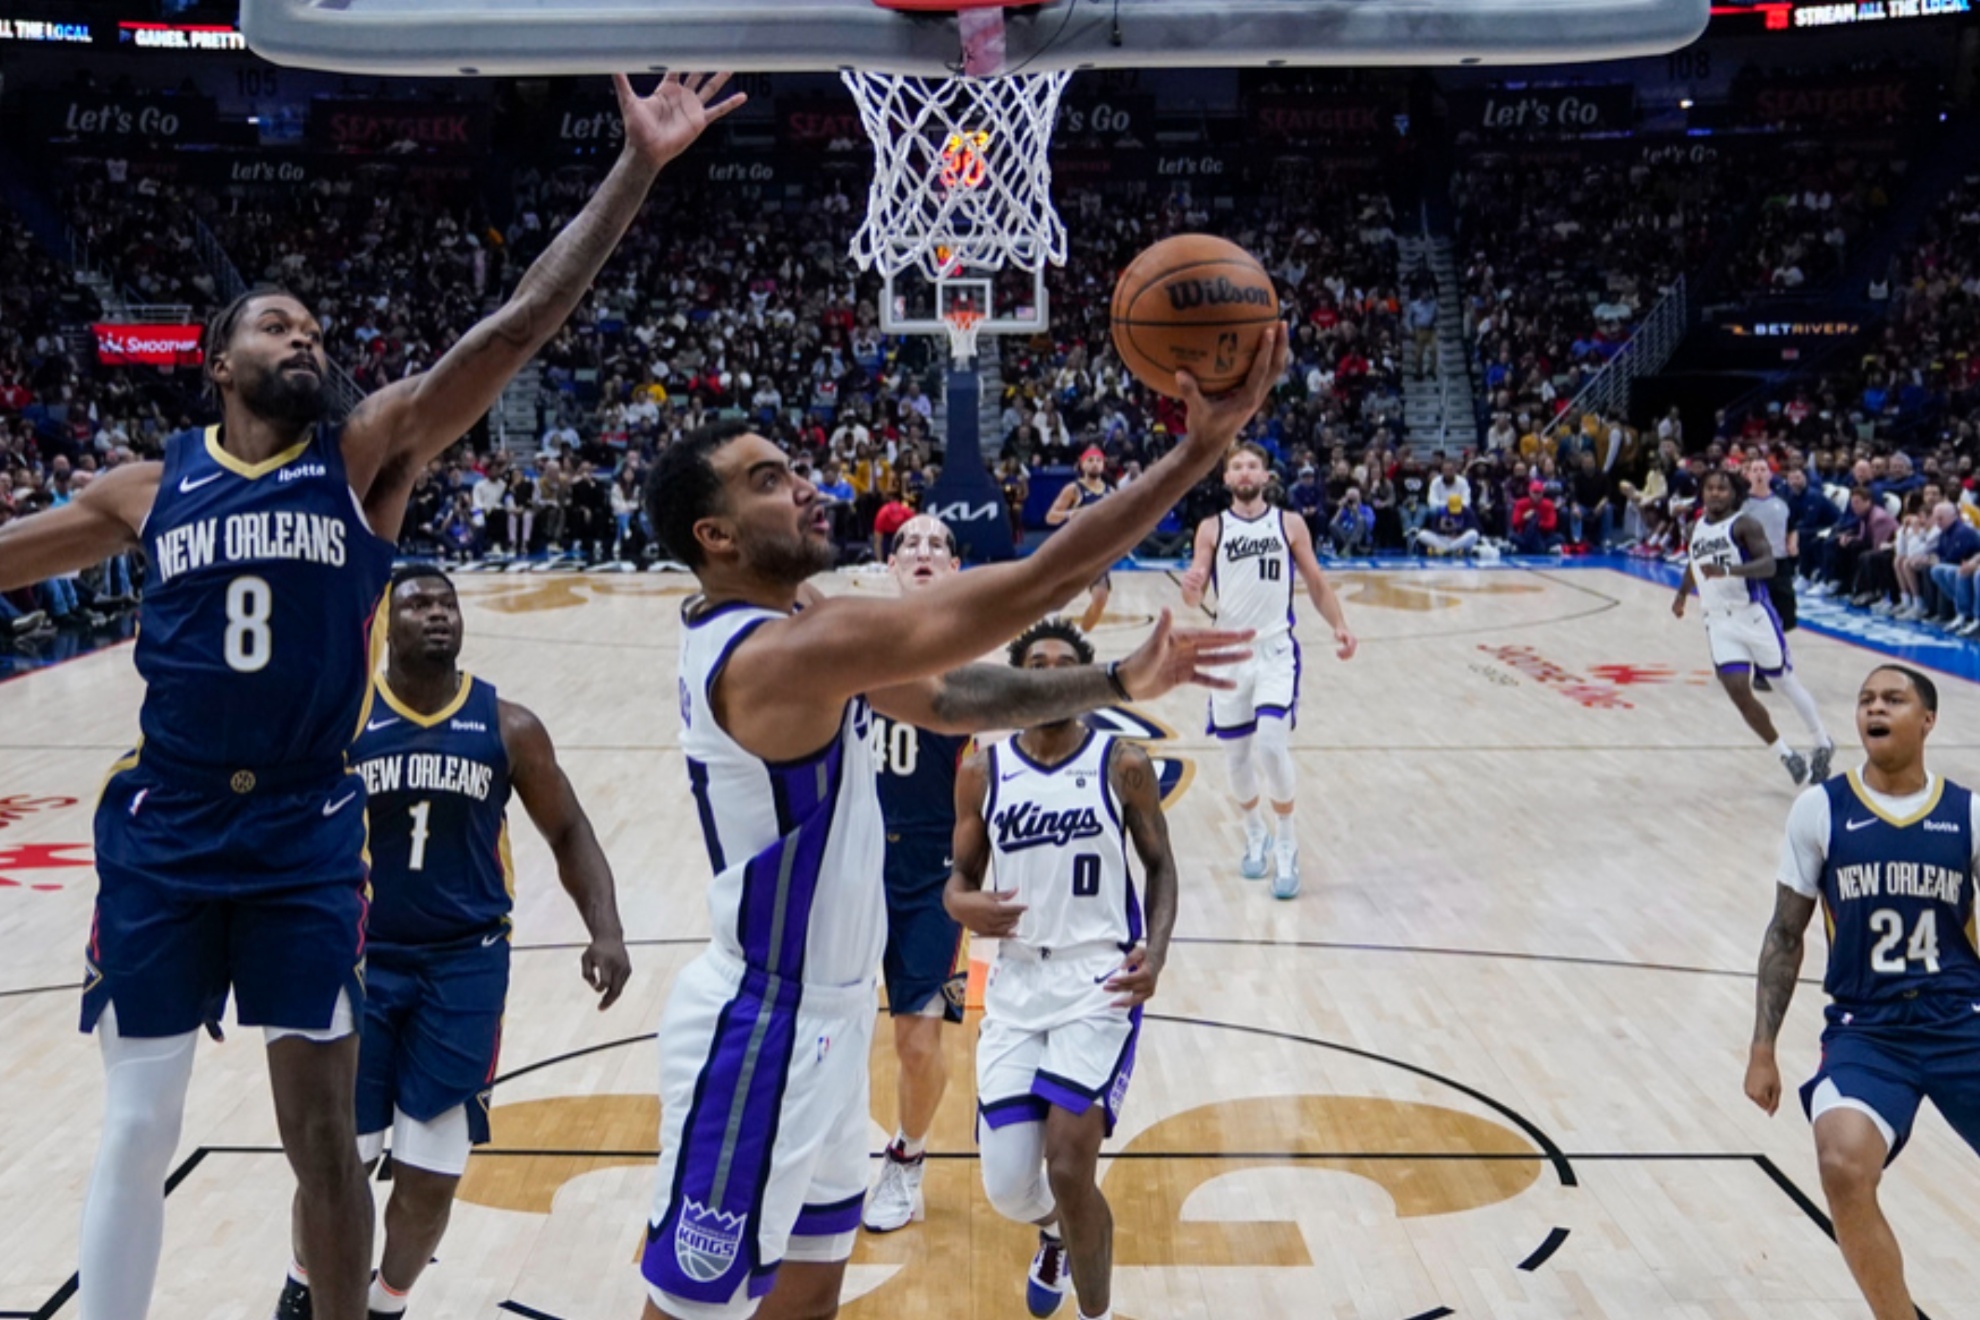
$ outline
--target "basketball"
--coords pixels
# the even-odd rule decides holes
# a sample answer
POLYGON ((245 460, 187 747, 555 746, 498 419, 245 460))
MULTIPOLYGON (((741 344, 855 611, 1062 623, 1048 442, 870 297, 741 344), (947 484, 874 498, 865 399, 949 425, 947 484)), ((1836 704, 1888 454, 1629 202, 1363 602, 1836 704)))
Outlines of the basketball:
POLYGON ((1266 327, 1279 319, 1279 303, 1271 278, 1256 257, 1232 242, 1206 234, 1181 234, 1147 247, 1119 276, 1111 302, 1112 340, 1127 368, 1141 383, 1163 395, 1178 397, 1175 372, 1189 370, 1206 396, 1238 387, 1248 373, 1266 327))

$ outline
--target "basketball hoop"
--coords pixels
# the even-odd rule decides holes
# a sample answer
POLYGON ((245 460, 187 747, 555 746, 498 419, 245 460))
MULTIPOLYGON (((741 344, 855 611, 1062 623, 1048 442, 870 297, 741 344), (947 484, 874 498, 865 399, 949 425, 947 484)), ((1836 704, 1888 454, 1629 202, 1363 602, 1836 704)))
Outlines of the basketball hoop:
POLYGON ((865 130, 875 146, 875 170, 865 220, 852 242, 851 254, 862 270, 878 269, 889 278, 913 267, 934 281, 971 267, 992 270, 1015 266, 1034 271, 1066 261, 1066 232, 1051 202, 1048 151, 1059 102, 1071 71, 986 77, 925 78, 851 69, 841 75, 857 101, 865 130))
POLYGON ((983 321, 983 313, 965 306, 951 307, 943 316, 947 326, 953 362, 959 370, 966 367, 976 358, 978 334, 983 321))

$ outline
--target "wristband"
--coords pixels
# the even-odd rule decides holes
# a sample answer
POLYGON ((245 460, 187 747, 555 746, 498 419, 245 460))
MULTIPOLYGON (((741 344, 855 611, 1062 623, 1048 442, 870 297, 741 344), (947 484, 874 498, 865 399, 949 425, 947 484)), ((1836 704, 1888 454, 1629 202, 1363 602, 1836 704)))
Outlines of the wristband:
POLYGON ((1123 701, 1133 700, 1118 673, 1121 662, 1116 660, 1105 665, 1102 671, 1110 687, 1119 699, 1123 701))

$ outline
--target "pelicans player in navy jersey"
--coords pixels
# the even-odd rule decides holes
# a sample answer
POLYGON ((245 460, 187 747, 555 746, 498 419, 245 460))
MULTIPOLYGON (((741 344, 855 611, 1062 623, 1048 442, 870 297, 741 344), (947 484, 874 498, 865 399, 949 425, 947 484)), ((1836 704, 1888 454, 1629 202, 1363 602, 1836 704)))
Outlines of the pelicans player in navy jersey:
POLYGON ((1192 563, 1180 578, 1184 605, 1199 606, 1207 588, 1216 591, 1218 624, 1255 632, 1253 659, 1233 672, 1234 688, 1210 695, 1208 731, 1225 744, 1232 786, 1244 819, 1245 845, 1238 869, 1247 880, 1273 875, 1273 893, 1282 900, 1296 897, 1300 881, 1295 820, 1296 778, 1289 745, 1289 730, 1296 724, 1302 666, 1300 648, 1293 635, 1296 578, 1333 633, 1340 660, 1352 659, 1358 647, 1339 600, 1318 564, 1306 524, 1265 501, 1271 471, 1264 449, 1248 442, 1235 446, 1226 459, 1223 478, 1233 501, 1226 511, 1201 523, 1196 533, 1192 563), (1269 827, 1261 808, 1260 780, 1272 801, 1274 821, 1269 827))
MULTIPOLYGON (((357 1142, 367 1167, 379 1159, 390 1133, 393 1175, 383 1250, 368 1304, 373 1320, 405 1312, 408 1293, 439 1245, 471 1146, 489 1140, 489 1103, 508 985, 514 878, 506 812, 512 789, 552 849, 559 875, 590 935, 579 969, 607 1009, 617 1000, 630 973, 609 865, 538 717, 458 668, 463 619, 451 580, 432 566, 413 565, 395 573, 388 600, 388 658, 369 716, 349 755, 367 790, 372 865, 366 984, 357 1085, 357 1142)), ((275 1312, 279 1320, 311 1315, 307 1273, 297 1261, 275 1312)))
POLYGON ((1166 612, 1141 648, 1116 665, 1046 673, 967 663, 1067 601, 1146 534, 1219 457, 1286 368, 1285 334, 1272 326, 1241 389, 1209 400, 1181 373, 1192 432, 1137 482, 1088 511, 1026 559, 955 574, 904 599, 849 593, 821 599, 805 583, 834 560, 830 518, 781 448, 741 423, 720 423, 685 434, 661 455, 646 491, 650 522, 670 551, 694 572, 703 593, 686 603, 678 685, 684 758, 713 872, 710 947, 677 978, 658 1029, 663 1149, 642 1263, 648 1320, 742 1320, 767 1296, 774 1315, 832 1318, 859 1221, 867 1171, 867 1057, 876 1007, 873 975, 885 946, 884 841, 871 744, 873 716, 954 735, 1034 723, 1195 682, 1218 682, 1203 667, 1244 657, 1225 648, 1246 635, 1173 631, 1166 612))
MULTIPOLYGON (((1080 454, 1077 476, 1062 489, 1044 517, 1048 525, 1059 526, 1090 509, 1114 492, 1115 487, 1106 478, 1106 455, 1098 446, 1089 446, 1080 454)), ((1088 604, 1079 624, 1088 633, 1102 620, 1111 592, 1111 572, 1103 571, 1091 584, 1088 604)))
POLYGON ((390 384, 361 402, 341 425, 328 425, 321 328, 302 302, 276 289, 254 289, 217 314, 204 341, 222 423, 169 438, 163 462, 130 463, 104 475, 67 505, 0 527, 0 590, 11 590, 142 546, 148 559, 134 663, 146 681, 140 750, 119 763, 100 797, 95 830, 100 889, 87 952, 83 1026, 97 1033, 106 1071, 103 1136, 83 1216, 79 1270, 81 1320, 142 1320, 148 1309, 163 1236, 163 1188, 177 1142, 198 1028, 216 1022, 231 991, 242 1024, 264 1026, 277 1126, 300 1188, 297 1234, 311 1264, 315 1312, 325 1320, 358 1320, 365 1315, 373 1214, 353 1130, 365 880, 363 782, 349 771, 345 753, 370 701, 370 629, 414 478, 484 414, 510 379, 560 327, 631 221, 661 167, 740 100, 711 103, 723 80, 669 78, 643 99, 617 79, 626 146, 597 193, 533 264, 506 304, 470 330, 427 371, 390 384))
MULTIPOLYGON (((924 1143, 948 1083, 941 1025, 963 1022, 968 966, 963 931, 943 907, 942 894, 949 875, 956 769, 968 739, 874 716, 872 743, 886 843, 887 940, 882 962, 898 1066, 898 1125, 862 1219, 871 1232, 891 1232, 923 1217, 924 1143)), ((908 521, 897 533, 889 567, 904 597, 934 586, 960 568, 954 534, 938 519, 924 514, 908 521)))
POLYGON ((1873 669, 1857 694, 1856 723, 1868 757, 1862 769, 1803 791, 1790 814, 1778 876, 1775 911, 1760 958, 1755 1028, 1745 1083, 1747 1096, 1772 1115, 1782 1092, 1774 1046, 1802 964, 1804 930, 1819 904, 1830 943, 1824 988, 1830 998, 1820 1066, 1800 1095, 1813 1126, 1820 1169, 1840 1248, 1877 1320, 1914 1320, 1898 1244, 1877 1202, 1881 1173, 1905 1145, 1921 1100, 1929 1099, 1967 1144, 1980 1152, 1980 938, 1975 935, 1975 876, 1980 867, 1980 798, 1926 769, 1923 744, 1936 723, 1938 695, 1929 677, 1901 665, 1873 669))
POLYGON ((1701 517, 1691 530, 1687 566, 1672 603, 1673 615, 1682 619, 1691 588, 1696 585, 1715 669, 1724 689, 1749 726, 1775 752, 1796 784, 1828 780, 1835 748, 1813 698, 1794 673, 1780 618, 1775 610, 1768 587, 1776 562, 1764 531, 1756 521, 1742 516, 1739 481, 1727 470, 1709 471, 1700 482, 1701 517), (1789 700, 1815 739, 1806 759, 1782 738, 1752 687, 1756 674, 1770 679, 1789 700))
MULTIPOLYGON (((1116 1124, 1132 1074, 1143 1003, 1153 995, 1167 956, 1177 905, 1177 874, 1152 764, 1144 750, 1068 717, 1036 725, 966 757, 956 788, 955 869, 946 893, 949 910, 974 933, 1001 941, 988 983, 977 1055, 980 1160, 986 1195, 1000 1215, 1041 1229, 1026 1288, 1032 1315, 1049 1317, 1060 1305, 1069 1264, 1083 1320, 1111 1318, 1112 1214, 1095 1178, 1100 1145, 1116 1124), (1147 928, 1126 853, 1130 837, 1141 860, 1148 895, 1147 928)), ((1009 647, 1014 666, 1047 671, 1090 664, 1094 654, 1083 636, 1062 619, 1036 624, 1009 647)))

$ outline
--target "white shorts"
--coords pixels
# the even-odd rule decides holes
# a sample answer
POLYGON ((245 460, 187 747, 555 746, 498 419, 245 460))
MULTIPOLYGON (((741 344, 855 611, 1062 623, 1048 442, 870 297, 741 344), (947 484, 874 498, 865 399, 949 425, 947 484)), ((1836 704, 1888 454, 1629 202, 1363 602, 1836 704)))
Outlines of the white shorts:
POLYGON ((1730 612, 1706 614, 1705 625, 1713 663, 1719 673, 1756 671, 1767 676, 1775 676, 1792 667, 1781 623, 1770 601, 1756 601, 1730 612))
POLYGON ((683 971, 670 996, 657 1033, 660 1054, 661 1152, 642 1272, 655 1305, 681 1320, 744 1320, 768 1292, 782 1261, 840 1262, 851 1256, 869 1171, 868 1059, 878 1000, 874 983, 832 988, 787 985, 779 1002, 766 1001, 769 977, 713 946, 683 971))
POLYGON ((1300 647, 1289 631, 1253 644, 1253 657, 1219 672, 1236 684, 1231 690, 1213 689, 1209 695, 1208 733, 1221 738, 1238 738, 1254 733, 1259 719, 1278 718, 1295 727, 1301 671, 1300 647))
POLYGON ((1124 955, 1118 947, 1102 944, 1054 952, 1049 958, 1007 943, 989 972, 977 1050, 979 1122, 992 1129, 1023 1122, 1043 1122, 1048 1107, 1055 1106, 1077 1115, 1100 1103, 1104 1108, 1110 1135, 1121 1111, 1133 1069, 1142 1011, 1114 1007, 1116 994, 1103 985, 1122 966, 1124 955))

